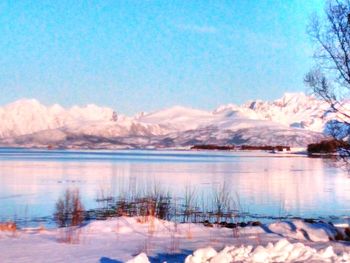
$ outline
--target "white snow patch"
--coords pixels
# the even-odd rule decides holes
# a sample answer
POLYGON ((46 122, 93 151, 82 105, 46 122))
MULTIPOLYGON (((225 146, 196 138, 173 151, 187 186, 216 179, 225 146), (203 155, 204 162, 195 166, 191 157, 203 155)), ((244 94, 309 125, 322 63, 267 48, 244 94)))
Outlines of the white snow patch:
POLYGON ((132 259, 127 261, 126 263, 150 263, 150 261, 148 259, 147 255, 144 253, 142 253, 138 255, 132 259))
POLYGON ((191 255, 186 258, 185 263, 219 263, 242 262, 269 263, 270 262, 315 262, 349 262, 350 258, 350 253, 343 253, 339 255, 336 254, 331 246, 329 246, 325 249, 317 250, 301 243, 291 243, 286 239, 282 239, 274 244, 269 242, 266 246, 257 246, 254 250, 252 246, 243 246, 237 247, 233 246, 227 247, 217 253, 212 247, 198 249, 191 255))

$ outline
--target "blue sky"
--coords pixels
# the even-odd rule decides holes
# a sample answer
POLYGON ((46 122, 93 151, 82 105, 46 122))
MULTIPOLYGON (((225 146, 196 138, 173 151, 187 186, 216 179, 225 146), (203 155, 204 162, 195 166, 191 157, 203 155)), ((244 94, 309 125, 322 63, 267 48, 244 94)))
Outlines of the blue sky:
POLYGON ((141 111, 150 111, 174 105, 181 105, 210 110, 223 103, 242 103, 250 99, 276 99, 285 92, 304 91, 303 76, 312 65, 312 47, 305 31, 310 15, 315 12, 323 12, 324 0, 272 0, 260 1, 256 0, 176 1, 127 0, 95 1, 14 1, 0 1, 0 105, 24 97, 37 99, 46 104, 60 103, 65 106, 92 103, 113 107, 119 112, 131 114, 141 111))

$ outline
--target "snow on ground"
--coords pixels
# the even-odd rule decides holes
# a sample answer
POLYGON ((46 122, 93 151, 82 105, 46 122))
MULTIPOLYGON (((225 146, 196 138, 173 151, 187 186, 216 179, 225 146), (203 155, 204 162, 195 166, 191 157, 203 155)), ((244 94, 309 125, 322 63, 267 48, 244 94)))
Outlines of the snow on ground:
MULTIPOLYGON (((185 263, 196 263, 203 262, 218 263, 241 262, 259 262, 263 263, 270 262, 350 262, 350 254, 346 253, 342 253, 341 255, 337 255, 334 251, 332 246, 328 246, 327 248, 319 250, 314 249, 299 242, 297 243, 291 243, 286 239, 281 239, 274 244, 269 242, 267 246, 260 246, 254 247, 250 245, 237 247, 233 246, 228 246, 218 252, 210 247, 196 250, 194 253, 186 258, 185 263)), ((142 262, 147 262, 145 258, 141 259, 139 260, 145 260, 142 262)))
POLYGON ((122 217, 103 221, 93 221, 82 227, 74 229, 24 229, 13 232, 0 231, 0 262, 100 262, 104 263, 127 262, 141 263, 146 262, 185 262, 190 263, 209 262, 213 263, 224 262, 342 262, 350 262, 350 245, 345 242, 328 241, 334 238, 337 229, 327 224, 311 224, 298 220, 287 222, 276 222, 269 225, 233 229, 214 227, 206 227, 200 224, 177 224, 152 218, 135 218, 122 217))

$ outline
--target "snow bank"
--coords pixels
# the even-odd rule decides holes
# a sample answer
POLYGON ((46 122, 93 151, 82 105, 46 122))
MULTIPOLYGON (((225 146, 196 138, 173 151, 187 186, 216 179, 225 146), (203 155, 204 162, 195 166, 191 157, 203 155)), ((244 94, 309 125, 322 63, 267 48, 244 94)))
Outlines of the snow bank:
POLYGON ((313 223, 311 224, 301 220, 292 220, 294 221, 276 222, 269 225, 269 229, 273 232, 282 236, 287 237, 294 238, 300 240, 305 240, 317 242, 326 242, 330 240, 334 240, 337 233, 337 229, 333 226, 329 224, 320 222, 313 223))
POLYGON ((350 253, 345 253, 338 255, 336 254, 331 246, 329 246, 325 249, 317 250, 301 243, 291 243, 286 239, 282 239, 275 243, 276 244, 269 243, 265 246, 257 246, 255 249, 251 246, 241 246, 237 247, 233 246, 226 247, 222 250, 218 252, 211 247, 198 249, 191 255, 186 258, 185 263, 219 263, 242 262, 254 262, 258 263, 279 262, 350 262, 350 253))
POLYGON ((329 241, 328 237, 333 235, 333 227, 326 224, 310 224, 298 220, 290 222, 279 222, 268 225, 232 229, 219 227, 206 227, 201 224, 179 224, 154 218, 121 217, 100 221, 93 221, 79 228, 66 228, 44 230, 40 229, 27 229, 12 231, 0 231, 0 247, 1 263, 46 262, 48 250, 50 253, 50 262, 127 262, 131 263, 168 262, 175 262, 197 263, 206 262, 211 263, 240 262, 350 262, 350 247, 346 243, 329 241), (310 238, 295 233, 302 231, 310 238))

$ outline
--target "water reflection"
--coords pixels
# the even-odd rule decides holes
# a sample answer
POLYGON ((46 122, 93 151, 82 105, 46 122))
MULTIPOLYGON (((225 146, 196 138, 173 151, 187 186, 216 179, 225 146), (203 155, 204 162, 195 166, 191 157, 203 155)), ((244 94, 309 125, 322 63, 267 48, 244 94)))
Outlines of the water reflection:
POLYGON ((6 219, 16 217, 39 217, 52 215, 55 203, 58 198, 67 187, 79 188, 86 208, 93 208, 97 205, 95 200, 99 192, 104 191, 114 195, 125 189, 136 191, 158 184, 163 188, 179 196, 183 195, 186 185, 194 186, 200 194, 209 195, 215 185, 225 183, 239 200, 244 210, 254 214, 263 215, 279 216, 289 214, 296 216, 311 217, 347 216, 350 212, 350 181, 345 172, 338 168, 327 165, 327 160, 319 159, 311 159, 303 156, 289 157, 260 153, 217 153, 168 151, 164 152, 156 151, 85 152, 67 151, 12 150, 0 149, 0 219, 6 219))

